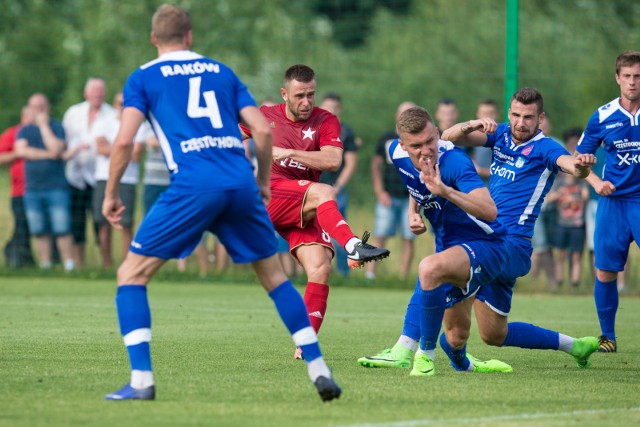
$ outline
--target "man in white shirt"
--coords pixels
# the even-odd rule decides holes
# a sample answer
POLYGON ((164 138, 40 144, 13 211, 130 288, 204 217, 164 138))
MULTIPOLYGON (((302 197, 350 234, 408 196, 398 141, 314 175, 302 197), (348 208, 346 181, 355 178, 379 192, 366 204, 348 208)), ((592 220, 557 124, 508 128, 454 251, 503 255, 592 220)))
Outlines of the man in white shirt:
POLYGON ((67 160, 65 175, 70 186, 71 196, 71 209, 72 231, 74 242, 74 256, 77 268, 82 268, 84 264, 84 250, 86 239, 86 222, 92 208, 92 196, 95 183, 95 173, 97 150, 95 129, 101 126, 100 122, 112 120, 115 115, 115 109, 104 101, 106 90, 104 79, 92 77, 87 80, 84 89, 84 95, 85 101, 71 106, 64 115, 63 122, 69 150, 73 150, 76 146, 88 146, 88 149, 81 150, 79 154, 67 160))

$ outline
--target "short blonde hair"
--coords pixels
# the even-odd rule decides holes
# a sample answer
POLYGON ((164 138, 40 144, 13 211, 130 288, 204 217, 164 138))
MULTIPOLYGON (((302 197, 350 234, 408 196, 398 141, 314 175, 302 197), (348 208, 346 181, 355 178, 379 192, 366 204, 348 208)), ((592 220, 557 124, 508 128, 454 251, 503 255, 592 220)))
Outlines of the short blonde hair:
POLYGON ((174 44, 183 42, 185 37, 192 29, 191 16, 187 11, 175 5, 169 4, 163 4, 155 12, 152 19, 152 31, 156 39, 159 44, 174 44))

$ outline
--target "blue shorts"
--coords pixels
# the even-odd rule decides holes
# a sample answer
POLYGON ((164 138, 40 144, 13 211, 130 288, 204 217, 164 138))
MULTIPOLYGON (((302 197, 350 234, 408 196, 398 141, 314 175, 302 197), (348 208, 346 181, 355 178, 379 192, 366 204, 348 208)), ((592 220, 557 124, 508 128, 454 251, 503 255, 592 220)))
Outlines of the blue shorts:
POLYGON ((523 237, 509 236, 506 245, 506 250, 507 258, 504 264, 504 268, 495 279, 484 284, 476 294, 476 298, 486 304, 495 312, 506 317, 510 313, 513 290, 516 283, 516 279, 527 274, 531 268, 531 260, 532 248, 531 241, 523 237))
POLYGON ((635 240, 637 245, 640 240, 640 201, 624 201, 609 197, 600 197, 597 208, 595 234, 594 238, 595 268, 602 270, 616 272, 623 271, 627 260, 630 244, 635 240))
POLYGON ((444 284, 446 291, 446 308, 450 307, 459 302, 475 295, 480 292, 486 283, 490 283, 497 279, 501 274, 507 262, 508 249, 505 241, 501 239, 487 241, 482 240, 467 242, 460 245, 468 254, 470 261, 470 278, 465 290, 449 284, 444 284))
POLYGON ((141 255, 165 259, 186 257, 193 251, 200 241, 204 232, 209 231, 216 235, 235 263, 247 263, 270 257, 277 252, 277 243, 274 229, 257 188, 186 194, 171 187, 161 194, 143 220, 130 248, 132 252, 141 255))
POLYGON ((57 236, 71 234, 71 198, 69 190, 65 188, 66 189, 29 190, 25 193, 24 200, 27 220, 30 233, 35 236, 40 236, 52 234, 57 236))
POLYGON ((417 236, 411 232, 408 219, 409 200, 408 196, 405 198, 392 198, 392 205, 387 207, 377 202, 375 209, 374 236, 379 237, 390 237, 395 236, 399 230, 402 238, 412 240, 417 236))

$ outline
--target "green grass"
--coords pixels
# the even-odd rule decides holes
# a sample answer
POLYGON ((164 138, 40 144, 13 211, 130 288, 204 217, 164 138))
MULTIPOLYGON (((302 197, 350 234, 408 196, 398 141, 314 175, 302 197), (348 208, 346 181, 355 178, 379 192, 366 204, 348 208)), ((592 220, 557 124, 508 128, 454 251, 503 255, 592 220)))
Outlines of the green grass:
MULTIPOLYGON (((619 354, 594 354, 591 369, 578 371, 571 357, 561 352, 490 348, 480 342, 474 327, 469 347, 478 358, 496 357, 513 365, 513 374, 455 374, 441 351, 437 350, 435 378, 411 378, 408 370, 364 369, 354 363, 359 356, 371 354, 393 343, 398 335, 410 290, 335 287, 332 291, 328 314, 320 336, 325 355, 345 393, 340 400, 323 405, 307 377, 305 365, 292 359, 293 345, 270 301, 257 285, 159 280, 149 287, 153 317, 153 357, 158 394, 156 402, 104 402, 102 397, 128 381, 128 361, 117 326, 113 299, 115 292, 113 281, 103 279, 4 277, 0 281, 0 426, 176 426, 371 426, 482 425, 501 426, 524 425, 579 426, 632 425, 640 423, 640 405, 637 401, 640 359, 640 298, 622 297, 618 316, 619 354)), ((599 330, 591 296, 519 295, 515 299, 511 319, 532 322, 576 336, 596 335, 599 330)))

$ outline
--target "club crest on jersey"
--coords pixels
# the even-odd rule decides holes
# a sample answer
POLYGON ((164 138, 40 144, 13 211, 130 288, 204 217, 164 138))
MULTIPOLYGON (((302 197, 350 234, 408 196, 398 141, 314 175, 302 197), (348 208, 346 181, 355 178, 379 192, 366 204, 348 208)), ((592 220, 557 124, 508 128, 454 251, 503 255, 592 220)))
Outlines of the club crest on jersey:
POLYGON ((302 140, 309 138, 307 139, 313 140, 313 136, 316 132, 317 131, 313 130, 309 127, 307 130, 303 130, 302 132, 304 135, 302 139, 304 139, 302 140))
POLYGON ((516 160, 515 165, 517 168, 521 168, 524 166, 525 162, 525 158, 521 156, 519 156, 516 160))
POLYGON ((270 128, 276 128, 276 125, 274 121, 271 121, 269 124, 270 128))
POLYGON ((524 148, 522 152, 523 155, 525 156, 529 155, 532 151, 533 149, 533 145, 529 145, 529 146, 524 148))
POLYGON ((298 183, 300 186, 304 186, 308 184, 310 182, 307 180, 299 180, 298 183))

